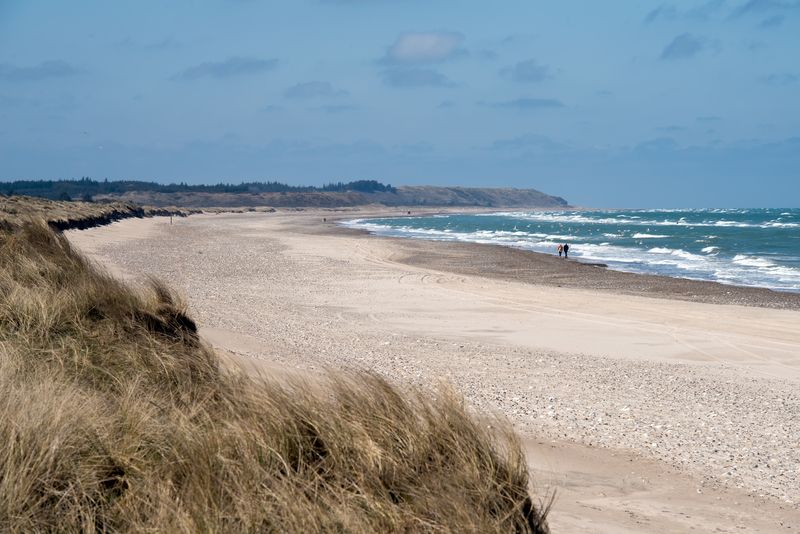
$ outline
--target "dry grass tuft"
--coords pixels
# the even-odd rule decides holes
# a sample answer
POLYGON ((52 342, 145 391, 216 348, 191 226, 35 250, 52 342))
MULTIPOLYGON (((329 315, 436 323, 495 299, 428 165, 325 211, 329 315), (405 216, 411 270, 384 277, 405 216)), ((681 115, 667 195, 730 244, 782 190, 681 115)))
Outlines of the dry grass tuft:
POLYGON ((460 398, 445 391, 438 395, 401 391, 377 376, 331 374, 324 383, 250 378, 222 367, 216 355, 201 341, 183 303, 163 285, 154 282, 148 290, 135 291, 91 265, 43 222, 12 227, 0 232, 0 444, 0 531, 206 531, 375 532, 388 531, 547 532, 543 516, 529 498, 527 466, 514 434, 502 423, 490 429, 469 415, 460 398))

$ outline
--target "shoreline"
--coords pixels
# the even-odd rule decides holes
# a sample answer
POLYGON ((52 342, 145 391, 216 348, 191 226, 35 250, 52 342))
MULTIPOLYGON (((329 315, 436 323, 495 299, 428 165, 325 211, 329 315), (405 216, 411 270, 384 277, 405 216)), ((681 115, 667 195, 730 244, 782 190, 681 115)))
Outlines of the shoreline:
MULTIPOLYGON (((768 308, 800 310, 800 292, 778 291, 768 288, 725 284, 714 281, 675 277, 665 275, 627 272, 613 269, 602 263, 573 259, 565 260, 555 255, 497 244, 489 244, 377 235, 365 229, 347 227, 336 223, 338 231, 374 238, 436 244, 436 249, 423 245, 408 245, 409 257, 404 261, 409 265, 432 268, 460 274, 487 276, 505 280, 513 280, 554 287, 568 287, 659 298, 718 304, 726 304, 768 308), (476 268, 469 258, 476 252, 483 256, 491 256, 492 260, 476 268)), ((447 212, 442 211, 429 214, 453 214, 464 213, 459 211, 447 212)), ((337 217, 333 222, 340 223, 349 218, 337 217)), ((376 214, 358 219, 382 218, 376 214)))
POLYGON ((260 368, 275 368, 313 374, 328 368, 370 369, 400 383, 428 388, 443 380, 455 386, 477 410, 506 416, 529 441, 529 457, 538 482, 563 490, 553 512, 553 523, 578 532, 598 522, 614 529, 687 531, 690 526, 705 531, 746 523, 767 531, 800 520, 797 439, 800 426, 800 369, 796 311, 631 295, 616 290, 529 283, 512 272, 496 274, 496 251, 487 245, 455 244, 375 237, 335 226, 328 210, 259 214, 194 216, 169 225, 162 220, 131 220, 98 229, 69 233, 69 239, 97 261, 137 279, 153 274, 187 295, 191 311, 215 345, 260 368), (436 267, 454 265, 470 275, 436 267))

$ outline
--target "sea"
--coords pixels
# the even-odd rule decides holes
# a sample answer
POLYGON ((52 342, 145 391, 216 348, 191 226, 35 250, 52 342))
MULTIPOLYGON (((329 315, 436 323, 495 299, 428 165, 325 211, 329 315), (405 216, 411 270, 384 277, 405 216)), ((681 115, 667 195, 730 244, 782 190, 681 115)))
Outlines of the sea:
POLYGON ((615 270, 718 282, 731 285, 760 287, 789 292, 800 292, 800 209, 771 209, 699 209, 500 211, 494 213, 437 215, 433 216, 357 219, 344 222, 346 226, 363 229, 378 235, 419 239, 468 242, 499 245, 556 255, 557 244, 569 243, 569 256, 577 261, 602 263, 615 270))

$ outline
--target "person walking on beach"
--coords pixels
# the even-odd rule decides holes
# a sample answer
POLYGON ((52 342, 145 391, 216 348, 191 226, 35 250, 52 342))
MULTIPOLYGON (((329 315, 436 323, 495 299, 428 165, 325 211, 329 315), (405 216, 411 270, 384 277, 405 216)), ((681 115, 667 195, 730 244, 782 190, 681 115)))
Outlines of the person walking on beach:
POLYGON ((562 244, 558 244, 557 249, 559 257, 563 256, 562 255, 563 250, 563 246, 562 244))
POLYGON ((564 257, 567 258, 568 256, 569 246, 568 244, 564 244, 563 247, 564 257))

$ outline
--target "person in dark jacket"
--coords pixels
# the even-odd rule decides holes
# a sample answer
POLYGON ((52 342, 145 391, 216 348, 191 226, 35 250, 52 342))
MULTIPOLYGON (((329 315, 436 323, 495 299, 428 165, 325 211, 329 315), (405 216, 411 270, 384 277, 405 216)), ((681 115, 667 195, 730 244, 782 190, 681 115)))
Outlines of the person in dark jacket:
POLYGON ((568 244, 564 244, 563 247, 564 257, 567 258, 569 249, 570 248, 568 244))

